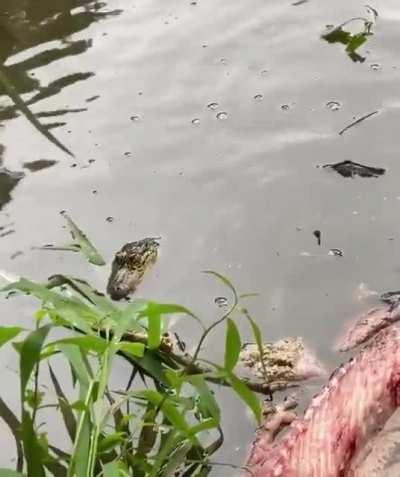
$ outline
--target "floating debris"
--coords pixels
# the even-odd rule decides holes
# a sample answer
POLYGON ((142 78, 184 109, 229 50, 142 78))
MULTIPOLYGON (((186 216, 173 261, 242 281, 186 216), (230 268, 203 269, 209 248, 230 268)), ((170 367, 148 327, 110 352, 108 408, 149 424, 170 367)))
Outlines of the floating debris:
POLYGON ((39 159, 39 160, 29 162, 25 162, 23 165, 24 168, 29 170, 31 172, 36 172, 50 167, 56 164, 58 162, 54 160, 43 159, 39 159))
POLYGON ((380 300, 385 303, 392 305, 396 305, 400 303, 400 291, 389 291, 391 292, 386 292, 380 295, 380 300))
POLYGON ((335 111, 339 110, 341 106, 339 102, 335 101, 328 101, 330 102, 326 103, 327 108, 331 110, 331 111, 335 111))
POLYGON ((343 257, 343 251, 337 248, 333 248, 329 250, 328 255, 338 256, 343 257))
POLYGON ((287 111, 291 108, 290 107, 288 104, 285 104, 281 105, 281 110, 286 111, 287 111))
POLYGON ((357 119, 341 130, 338 134, 341 135, 349 129, 354 126, 358 124, 376 114, 380 111, 377 110, 376 111, 369 113, 357 119))
POLYGON ((95 95, 86 99, 86 102, 90 102, 94 101, 99 98, 100 98, 100 95, 95 95))
MULTIPOLYGON (((365 58, 356 52, 363 45, 364 45, 368 38, 374 34, 371 31, 375 21, 376 16, 374 14, 373 18, 366 18, 360 17, 352 18, 335 27, 331 25, 327 26, 328 30, 327 32, 321 35, 321 38, 329 43, 339 43, 346 46, 345 50, 349 58, 354 62, 364 63, 365 58), (352 33, 344 29, 344 27, 355 22, 361 22, 363 27, 354 33, 352 33)), ((370 13, 370 11, 367 6, 367 12, 370 13)))
POLYGON ((114 217, 110 216, 105 219, 106 221, 107 222, 112 223, 114 221, 114 217))
POLYGON ((318 245, 321 246, 321 235, 322 235, 320 230, 315 230, 313 233, 314 236, 316 237, 318 245))
POLYGON ((378 177, 385 174, 386 170, 382 168, 378 168, 370 166, 366 166, 349 160, 347 160, 334 164, 327 164, 322 167, 326 168, 330 168, 334 170, 342 176, 347 178, 350 177, 359 176, 365 178, 378 177))
POLYGON ((131 157, 132 155, 132 153, 128 151, 126 151, 125 153, 124 151, 124 156, 127 157, 131 157))
POLYGON ((21 251, 17 251, 13 253, 10 257, 11 260, 13 260, 17 258, 19 256, 23 255, 23 252, 21 251))
POLYGON ((261 102, 263 99, 263 95, 261 94, 256 94, 253 99, 258 102, 261 102))
POLYGON ((227 113, 222 111, 222 112, 217 113, 216 118, 219 120, 226 120, 228 118, 228 114, 227 113))
POLYGON ((377 71, 381 69, 381 66, 377 63, 372 64, 370 65, 370 69, 374 71, 377 71))
POLYGON ((192 119, 191 123, 194 125, 198 125, 200 124, 200 120, 199 118, 196 118, 192 119))
POLYGON ((294 6, 298 6, 308 2, 310 0, 299 0, 293 3, 291 4, 294 6))
POLYGON ((140 116, 138 115, 132 115, 130 118, 130 119, 132 122, 136 122, 140 121, 140 116))
POLYGON ((219 307, 222 308, 226 308, 228 305, 228 299, 225 297, 219 296, 221 297, 217 297, 214 299, 214 303, 219 307))
POLYGON ((207 104, 207 109, 211 110, 215 110, 218 109, 219 105, 217 102, 211 102, 207 104))

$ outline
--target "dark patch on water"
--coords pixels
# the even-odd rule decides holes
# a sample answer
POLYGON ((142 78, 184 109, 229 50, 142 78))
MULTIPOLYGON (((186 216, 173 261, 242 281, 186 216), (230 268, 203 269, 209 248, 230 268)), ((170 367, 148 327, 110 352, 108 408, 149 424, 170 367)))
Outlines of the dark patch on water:
POLYGON ((363 165, 359 163, 354 162, 350 160, 346 160, 335 164, 327 164, 322 167, 329 168, 334 170, 338 173, 343 177, 349 178, 349 177, 353 178, 357 176, 365 178, 378 177, 385 174, 386 170, 384 168, 380 168, 369 166, 363 165))
POLYGON ((36 172, 50 167, 56 164, 58 162, 54 160, 42 159, 40 159, 35 161, 25 162, 23 165, 24 168, 29 170, 31 172, 36 172))

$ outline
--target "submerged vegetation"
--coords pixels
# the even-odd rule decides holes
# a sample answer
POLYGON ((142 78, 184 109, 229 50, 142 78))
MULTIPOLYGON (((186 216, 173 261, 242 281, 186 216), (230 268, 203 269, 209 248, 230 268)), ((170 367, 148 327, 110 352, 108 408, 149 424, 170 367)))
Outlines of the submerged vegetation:
MULTIPOLYGON (((240 315, 249 322, 256 344, 261 352, 263 342, 259 328, 241 303, 245 295, 239 296, 231 283, 219 273, 207 272, 222 281, 232 294, 231 306, 208 327, 191 311, 179 305, 142 300, 134 300, 118 306, 104 294, 92 288, 86 281, 63 275, 54 275, 44 284, 22 278, 11 280, 2 290, 10 296, 25 294, 33 297, 41 303, 33 318, 31 330, 15 326, 0 326, 0 346, 11 343, 19 357, 20 418, 0 399, 0 414, 15 439, 17 456, 16 471, 0 470, 0 476, 103 476, 107 477, 130 475, 141 476, 208 475, 213 464, 211 457, 223 442, 220 405, 214 393, 216 384, 228 385, 252 412, 256 421, 260 422, 262 413, 261 400, 235 372, 242 345, 240 335, 234 319, 240 315), (179 337, 168 332, 168 316, 179 313, 198 324, 200 338, 192 355, 185 353, 185 347, 179 337), (202 358, 202 347, 211 332, 221 324, 226 324, 226 337, 223 364, 217 364, 202 358), (46 424, 49 413, 55 413, 63 423, 65 435, 62 448, 53 442, 51 426, 46 424), (129 365, 125 387, 121 388, 114 385, 116 366, 120 360, 129 365)), ((81 250, 91 263, 100 266, 105 262, 96 249, 70 218, 66 218, 76 246, 68 249, 81 250)), ((257 387, 257 391, 267 393, 272 389, 267 385, 257 387)), ((58 443, 62 429, 57 429, 58 443)))

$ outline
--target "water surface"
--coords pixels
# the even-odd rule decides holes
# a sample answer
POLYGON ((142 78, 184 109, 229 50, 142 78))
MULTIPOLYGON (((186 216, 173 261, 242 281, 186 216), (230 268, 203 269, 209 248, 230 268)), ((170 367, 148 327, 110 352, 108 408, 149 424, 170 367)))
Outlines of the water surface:
MULTIPOLYGON (((87 277, 103 288, 109 270, 91 271, 79 256, 30 250, 32 246, 66 240, 59 211, 66 210, 96 242, 109 260, 123 243, 147 236, 162 236, 160 261, 141 287, 138 295, 186 304, 210 320, 219 312, 213 300, 226 292, 200 270, 214 269, 230 277, 241 292, 260 292, 249 306, 268 339, 301 334, 330 369, 343 359, 330 351, 333 341, 347 320, 369 305, 357 299, 356 290, 362 282, 378 292, 399 288, 400 238, 399 231, 400 197, 399 174, 400 64, 396 46, 400 40, 400 7, 395 0, 380 1, 374 34, 359 51, 366 60, 353 63, 342 46, 320 40, 326 26, 365 14, 364 1, 352 0, 292 2, 253 0, 185 0, 111 0, 102 3, 86 0, 2 1, 0 8, 0 71, 9 79, 37 119, 76 156, 72 158, 55 146, 15 107, 6 90, 0 84, 0 226, 11 233, 0 235, 1 268, 40 280, 57 271, 87 277), (346 179, 317 166, 347 159, 386 168, 386 174, 378 179, 346 179), (355 119, 376 110, 380 112, 341 135, 337 133, 355 119), (343 257, 327 255, 331 247, 343 250, 343 257), (320 247, 313 231, 321 231, 320 247)), ((241 464, 255 426, 237 399, 223 391, 226 445, 214 460, 241 464)), ((12 391, 17 364, 11 351, 2 352, 3 396, 11 405, 19 390, 12 391)), ((28 323, 32 305, 27 299, 17 306, 9 301, 1 304, 3 323, 28 323)), ((218 359, 223 329, 212 337, 205 350, 209 358, 218 359)), ((196 338, 192 322, 182 320, 174 326, 189 341, 196 338)), ((1 449, 14 449, 7 430, 0 423, 1 449)), ((301 392, 306 400, 319 386, 310 384, 301 392)), ((214 476, 228 475, 225 467, 215 467, 214 476)), ((11 452, 1 452, 0 464, 6 465, 11 452)), ((245 323, 239 325, 245 336, 250 336, 245 323)), ((127 370, 120 369, 121 382, 127 370)))

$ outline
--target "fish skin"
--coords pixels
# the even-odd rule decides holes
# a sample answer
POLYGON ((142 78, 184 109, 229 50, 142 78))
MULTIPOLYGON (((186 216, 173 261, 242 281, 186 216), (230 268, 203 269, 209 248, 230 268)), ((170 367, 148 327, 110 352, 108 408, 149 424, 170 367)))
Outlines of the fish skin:
POLYGON ((361 344, 363 344, 376 334, 379 330, 383 329, 400 320, 400 304, 384 304, 373 309, 361 315, 348 329, 335 345, 335 350, 343 352, 350 350, 361 344))
POLYGON ((400 332, 397 327, 391 326, 382 330, 351 360, 337 369, 332 375, 326 387, 313 399, 304 416, 293 421, 284 437, 277 441, 272 441, 260 431, 251 449, 246 466, 254 477, 358 477, 357 469, 362 463, 363 450, 370 439, 377 435, 386 422, 400 405, 400 332))

